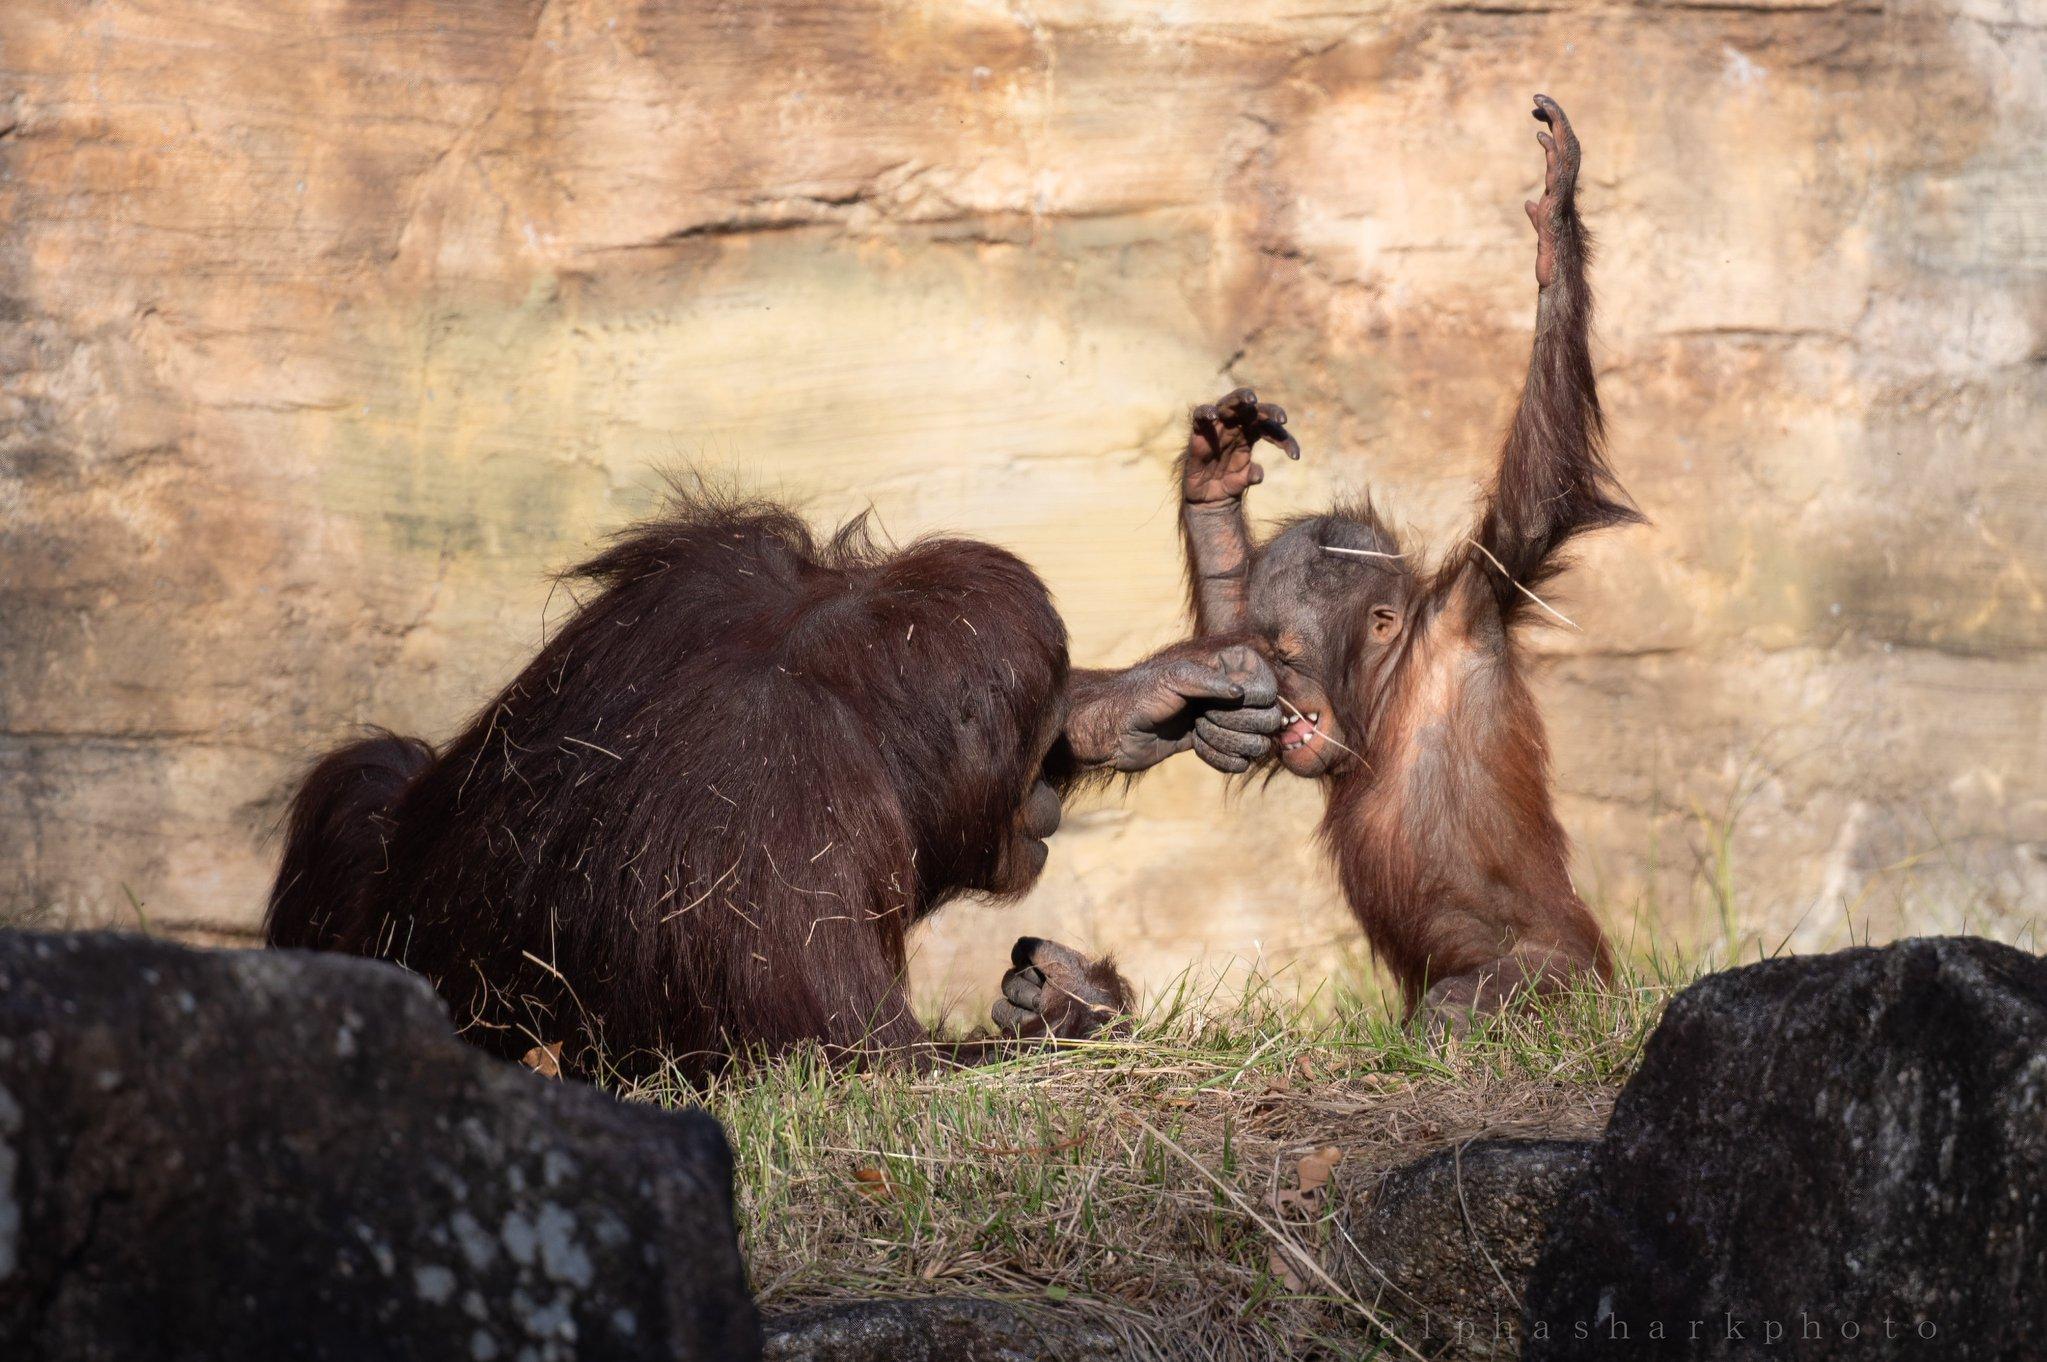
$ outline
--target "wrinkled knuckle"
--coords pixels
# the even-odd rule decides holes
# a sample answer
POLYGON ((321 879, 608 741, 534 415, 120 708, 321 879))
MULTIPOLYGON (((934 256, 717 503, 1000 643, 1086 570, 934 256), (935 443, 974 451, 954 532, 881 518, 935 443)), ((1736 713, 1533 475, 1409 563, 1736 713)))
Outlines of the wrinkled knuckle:
POLYGON ((1250 761, 1256 757, 1262 744, 1262 740, 1253 740, 1252 745, 1247 746, 1242 735, 1233 735, 1231 739, 1215 743, 1216 750, 1224 761, 1231 764, 1250 761))
POLYGON ((1218 712, 1205 719, 1215 729, 1227 730, 1240 734, 1269 734, 1284 726, 1285 720, 1276 708, 1248 708, 1240 710, 1218 712))
POLYGON ((1203 718, 1197 723, 1202 740, 1214 747, 1224 751, 1242 754, 1259 750, 1263 744, 1263 739, 1254 733, 1203 718))
MULTIPOLYGON (((1089 962, 1087 957, 1080 951, 1062 942, 1046 940, 1041 943, 1037 953, 1036 962, 1042 970, 1084 970, 1089 962)), ((1050 979, 1051 975, 1047 974, 1045 979, 1050 979)))
POLYGON ((1205 762, 1213 768, 1231 774, 1238 774, 1248 769, 1249 763, 1244 759, 1215 748, 1207 748, 1202 753, 1205 762))

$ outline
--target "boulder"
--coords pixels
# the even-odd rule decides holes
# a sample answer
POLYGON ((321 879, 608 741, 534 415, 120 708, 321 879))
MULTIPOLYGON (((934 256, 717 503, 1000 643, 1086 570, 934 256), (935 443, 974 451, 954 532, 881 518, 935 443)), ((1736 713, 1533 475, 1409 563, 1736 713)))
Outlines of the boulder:
POLYGON ((1539 1253, 1551 1210, 1581 1169, 1591 1145, 1586 1140, 1479 1140, 1441 1151, 1394 1170, 1346 1197, 1335 1272, 1347 1289, 1431 1358, 1517 1357, 1522 1296, 1528 1274, 1539 1253))
POLYGON ((622 1104, 592 1089, 547 1081, 460 1043, 425 983, 387 964, 296 952, 196 951, 133 936, 0 934, 0 1356, 75 1360, 394 1359, 744 1359, 758 1356, 759 1332, 734 1234, 730 1154, 719 1126, 705 1114, 622 1104))
POLYGON ((1051 1306, 1027 1308, 1008 1303, 967 1298, 851 1301, 791 1311, 766 1320, 765 1362, 1116 1362, 1132 1354, 1129 1344, 1113 1330, 1074 1311, 1051 1306))
POLYGON ((1576 1186, 1558 1207, 1528 1290, 1528 1359, 1628 1353, 1669 1340, 1688 1357, 1935 1358, 1948 1362, 2037 1356, 2047 1333, 2047 961, 1989 941, 1953 937, 1768 962, 1709 977, 1674 1000, 1576 1186))

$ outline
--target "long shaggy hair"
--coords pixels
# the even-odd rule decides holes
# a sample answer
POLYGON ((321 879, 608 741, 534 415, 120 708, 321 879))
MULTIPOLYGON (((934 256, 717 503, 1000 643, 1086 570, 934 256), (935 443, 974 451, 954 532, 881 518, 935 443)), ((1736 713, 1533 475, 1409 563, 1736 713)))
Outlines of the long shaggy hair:
POLYGON ((1036 873, 1043 851, 1016 828, 1018 811, 1057 737, 1068 662, 1064 629, 1040 580, 1013 554, 972 540, 928 539, 894 552, 875 545, 860 519, 819 543, 796 515, 770 504, 684 496, 571 575, 597 589, 535 659, 445 750, 382 734, 323 758, 298 793, 266 929, 272 944, 344 950, 399 961, 434 982, 467 1036, 505 1055, 564 1041, 572 1062, 625 1064, 648 1051, 681 1056, 694 1073, 730 1051, 813 1039, 851 1048, 899 1045, 923 1037, 901 990, 906 927, 961 892, 1019 893, 1036 873))

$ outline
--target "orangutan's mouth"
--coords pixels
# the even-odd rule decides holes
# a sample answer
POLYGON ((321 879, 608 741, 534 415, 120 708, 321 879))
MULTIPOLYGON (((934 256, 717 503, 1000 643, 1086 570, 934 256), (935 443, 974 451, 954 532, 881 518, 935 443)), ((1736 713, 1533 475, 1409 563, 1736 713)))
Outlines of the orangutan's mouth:
POLYGON ((1276 741, 1281 751, 1290 751, 1304 747, 1319 734, 1320 711, 1312 711, 1298 714, 1277 736, 1276 741))

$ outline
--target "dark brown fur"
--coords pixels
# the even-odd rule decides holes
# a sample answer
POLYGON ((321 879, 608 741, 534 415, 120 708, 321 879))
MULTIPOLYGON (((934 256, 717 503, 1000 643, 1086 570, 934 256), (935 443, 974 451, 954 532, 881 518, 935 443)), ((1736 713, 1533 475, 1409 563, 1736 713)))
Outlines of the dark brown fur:
POLYGON ((1011 554, 983 543, 938 539, 885 553, 856 524, 820 545, 798 518, 772 506, 692 502, 630 534, 574 574, 598 590, 530 665, 445 751, 382 735, 327 757, 300 790, 267 926, 271 942, 384 956, 432 980, 468 1037, 504 1055, 567 1040, 572 1060, 662 1052, 694 1058, 693 1068, 738 1048, 816 1040, 847 1048, 901 1047, 926 1039, 903 995, 904 930, 961 892, 1019 893, 1042 865, 1044 846, 1022 823, 1042 773, 1068 785, 1082 773, 1058 746, 1068 668, 1064 629, 1037 577, 1011 554))

